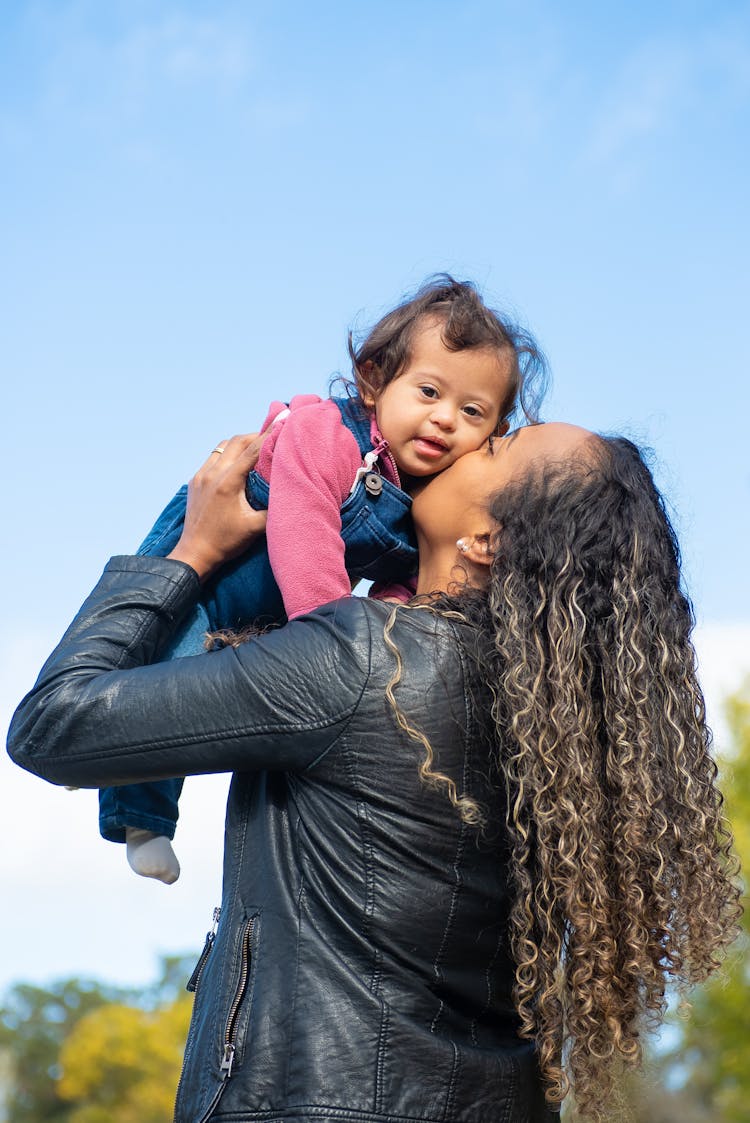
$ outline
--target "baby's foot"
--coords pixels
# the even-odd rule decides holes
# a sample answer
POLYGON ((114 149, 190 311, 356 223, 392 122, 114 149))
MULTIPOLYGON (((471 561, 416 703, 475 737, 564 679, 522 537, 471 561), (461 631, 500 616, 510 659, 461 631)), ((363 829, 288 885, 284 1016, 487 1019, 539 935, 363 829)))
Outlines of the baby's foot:
POLYGON ((173 884, 180 876, 180 865, 168 838, 140 828, 126 827, 126 849, 128 861, 131 867, 138 875, 159 880, 166 884, 173 884))

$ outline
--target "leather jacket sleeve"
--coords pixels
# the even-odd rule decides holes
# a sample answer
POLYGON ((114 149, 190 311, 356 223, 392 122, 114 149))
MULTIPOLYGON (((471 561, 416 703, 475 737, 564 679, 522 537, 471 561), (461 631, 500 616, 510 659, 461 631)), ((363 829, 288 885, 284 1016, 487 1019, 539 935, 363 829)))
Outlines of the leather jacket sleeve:
POLYGON ((153 557, 119 557, 112 560, 16 712, 9 730, 8 752, 19 765, 53 783, 92 787, 203 773, 265 769, 301 771, 319 760, 333 745, 355 713, 368 678, 370 654, 369 633, 361 606, 351 600, 333 603, 302 619, 233 648, 163 663, 150 663, 199 594, 199 583, 194 571, 182 563, 153 557))

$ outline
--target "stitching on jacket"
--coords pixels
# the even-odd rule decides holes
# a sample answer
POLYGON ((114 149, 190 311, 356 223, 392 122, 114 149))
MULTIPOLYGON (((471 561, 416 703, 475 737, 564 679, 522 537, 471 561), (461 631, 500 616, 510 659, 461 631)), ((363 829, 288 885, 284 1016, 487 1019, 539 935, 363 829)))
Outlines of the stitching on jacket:
MULTIPOLYGON (((438 983, 442 981, 441 961, 447 948, 449 933, 456 915, 459 895, 463 886, 460 869, 460 865, 466 843, 467 827, 463 825, 461 831, 452 868, 454 873, 455 882, 451 897, 451 901, 445 926, 438 952, 433 963, 433 970, 435 978, 438 983)), ((436 1032, 437 1026, 444 1009, 444 1003, 442 999, 430 1027, 432 1033, 436 1032)))
MULTIPOLYGON (((470 1030, 473 1045, 478 1045, 478 1020, 486 1015, 491 1008, 493 992, 492 977, 492 972, 500 954, 503 943, 503 933, 502 928, 498 927, 498 933, 494 952, 488 961, 485 971, 485 976, 487 991, 487 997, 480 1014, 472 1019, 470 1030)), ((466 766, 469 758, 473 759, 473 748, 475 744, 476 732, 476 723, 470 701, 470 694, 465 689, 464 694, 465 720, 467 739, 467 750, 464 756, 466 766)), ((461 664, 464 684, 468 681, 465 652, 455 625, 451 621, 451 627, 454 633, 457 656, 461 664)), ((465 769, 464 776, 464 790, 466 790, 469 769, 465 769)))
MULTIPOLYGON (((360 906, 363 937, 370 939, 375 906, 375 865, 373 851, 372 834, 366 802, 355 798, 356 823, 362 857, 364 898, 360 906)), ((358 767, 358 752, 353 742, 340 754, 348 782, 353 793, 362 790, 358 767)), ((378 993, 381 974, 379 950, 374 947, 372 969, 368 986, 372 994, 378 993)), ((344 738, 343 731, 339 739, 344 738)))
MULTIPOLYGON (((468 831, 467 825, 462 822, 453 865, 455 881, 446 923, 437 954, 433 963, 433 970, 436 981, 440 982, 442 978, 440 963, 446 951, 450 932, 457 910, 459 895, 463 886, 460 866, 466 846, 468 831)), ((461 652, 461 646, 457 644, 458 656, 461 669, 461 690, 464 700, 464 708, 468 706, 466 686, 466 672, 461 652)), ((430 1026, 431 1032, 435 1033, 444 1009, 444 1003, 442 999, 430 1026)), ((463 756, 464 760, 463 780, 465 789, 468 750, 466 742, 469 729, 465 729, 463 734, 464 744, 463 756)), ((456 631, 451 624, 451 631, 456 631)), ((458 637, 453 636, 456 642, 458 637)))
MULTIPOLYGON (((467 792, 469 788, 469 782, 474 754, 474 747, 476 731, 476 725, 472 708, 469 701, 469 692, 466 688, 469 678, 469 673, 466 665, 465 654, 454 624, 450 622, 454 637, 455 650, 461 669, 461 680, 463 685, 464 717, 464 745, 462 779, 462 791, 467 792)), ((476 1013, 470 1024, 470 1033, 472 1044, 477 1046, 477 1018, 476 1013)), ((489 977, 486 972, 487 981, 489 987, 489 977)))
MULTIPOLYGON (((324 1123, 331 1120, 340 1120, 346 1123, 444 1123, 442 1117, 418 1115, 420 1116, 388 1113, 378 1113, 376 1117, 373 1112, 316 1103, 317 1104, 296 1104, 292 1107, 287 1107, 280 1111, 276 1109, 254 1111, 222 1112, 220 1119, 225 1123, 249 1123, 254 1120, 258 1123, 289 1123, 293 1120, 298 1120, 302 1123, 311 1119, 319 1119, 324 1123)), ((506 1118, 497 1123, 511 1123, 506 1118)), ((524 1114, 524 1122, 528 1118, 524 1114)))
MULTIPOLYGON (((361 908, 363 937, 371 940, 372 924, 375 908, 375 866, 372 834, 366 802, 356 799, 356 821, 359 833, 363 867, 364 897, 361 908)), ((381 997, 381 1017, 375 1063, 375 1085, 373 1091, 373 1111, 381 1110, 383 1094, 383 1081, 382 1077, 385 1061, 385 1040, 387 1029, 387 1011, 381 997)), ((343 754, 344 766, 353 792, 360 791, 360 786, 356 747, 352 743, 343 754)), ((373 945, 372 965, 367 989, 374 995, 379 996, 382 976, 382 957, 379 949, 373 945)), ((367 624, 369 641, 368 656, 368 672, 366 682, 370 681, 372 662, 372 632, 368 613, 362 609, 367 624)), ((346 735, 342 730, 341 739, 346 735)), ((365 695, 363 690, 360 699, 365 695)))
MULTIPOLYGON (((493 993, 492 980, 492 973, 499 956, 503 941, 503 933, 501 928, 498 928, 498 934, 494 953, 488 962, 485 971, 485 975, 487 990, 487 998, 485 1003, 479 1016, 482 1017, 487 1014, 491 1007, 493 993)), ((472 1041, 474 1045, 479 1044, 476 1037, 477 1017, 472 1023, 472 1041)))
MULTIPOLYGON (((300 725, 276 726, 246 726, 201 732, 192 736, 186 735, 154 741, 128 741, 114 749, 93 751, 89 753, 76 753, 76 762, 103 759, 111 760, 118 759, 118 754, 127 756, 134 751, 145 752, 183 745, 200 744, 209 741, 213 744, 219 741, 241 738, 248 740, 268 734, 294 734, 309 731, 317 731, 333 728, 342 721, 349 723, 351 715, 344 711, 329 721, 320 723, 308 722, 300 725)), ((340 731, 331 743, 313 763, 317 763, 338 741, 342 735, 340 731)), ((306 771, 313 765, 307 764, 298 771, 306 771)))
POLYGON ((364 874, 363 932, 368 938, 371 934, 372 924, 375 908, 375 866, 373 852, 372 834, 366 804, 360 800, 356 801, 357 820, 360 830, 360 835, 363 858, 364 874))
MULTIPOLYGON (((304 771, 309 771, 317 766, 346 734, 350 725, 357 713, 372 675, 372 631, 368 614, 363 603, 360 607, 360 614, 366 623, 368 640, 367 657, 367 665, 360 693, 348 713, 344 710, 336 721, 345 719, 346 723, 329 746, 320 753, 315 759, 305 766, 304 771)), ((307 729, 314 728, 309 722, 299 728, 307 729)))
POLYGON ((453 1052, 453 1062, 449 1079, 443 1114, 443 1119, 447 1121, 451 1119, 458 1084, 458 1080, 461 1066, 461 1055, 455 1041, 452 1042, 453 1052))
POLYGON ((505 1103, 505 1109, 503 1113, 502 1123, 512 1123, 512 1113, 514 1109, 519 1080, 519 1065, 516 1056, 510 1056, 511 1063, 508 1074, 508 1092, 505 1103))
MULTIPOLYGON (((302 923, 303 901, 305 893, 304 876, 304 870, 301 862, 299 866, 300 876, 300 887, 297 896, 297 932, 295 956, 294 982, 291 1003, 291 1012, 290 1023, 293 1029, 295 1022, 299 981, 300 953, 302 938, 302 923)), ((286 1065, 286 1074, 284 1091, 285 1099, 289 1100, 289 1093, 292 1063, 292 1051, 295 1035, 293 1031, 288 1034, 288 1043, 286 1065)), ((296 815, 294 835, 299 835, 300 817, 296 815)))
POLYGON ((382 1114, 382 1104, 384 1091, 383 1080, 389 1023, 389 1010, 387 1005, 381 998, 381 1018, 377 1046, 376 1061, 374 1111, 382 1114))
POLYGON ((382 955, 376 947, 373 957, 373 966, 368 986, 370 991, 374 995, 380 995, 383 972, 382 963, 382 955))

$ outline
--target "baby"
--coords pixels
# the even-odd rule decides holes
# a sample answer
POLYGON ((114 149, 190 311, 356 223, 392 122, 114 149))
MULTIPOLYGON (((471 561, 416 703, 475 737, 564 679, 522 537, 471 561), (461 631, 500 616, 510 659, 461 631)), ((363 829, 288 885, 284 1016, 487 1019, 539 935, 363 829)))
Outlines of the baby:
MULTIPOLYGON (((293 619, 335 598, 351 595, 352 583, 362 577, 375 582, 369 595, 390 595, 406 601, 413 593, 417 554, 410 513, 412 487, 508 429, 508 419, 519 403, 527 417, 534 382, 544 369, 544 360, 529 338, 487 307, 472 285, 440 274, 377 323, 357 349, 349 338, 354 378, 352 393, 343 398, 294 397, 288 407, 274 402, 262 428, 270 430, 246 489, 252 506, 268 509, 267 537, 205 584, 199 605, 161 659, 202 652, 207 631, 239 628, 252 622, 293 619)), ((171 883, 180 875, 172 845, 182 779, 107 788, 100 793, 100 830, 105 839, 127 842, 128 861, 136 873, 171 883)), ((159 518, 138 552, 163 557, 173 549, 182 532, 187 492, 183 487, 159 518)))

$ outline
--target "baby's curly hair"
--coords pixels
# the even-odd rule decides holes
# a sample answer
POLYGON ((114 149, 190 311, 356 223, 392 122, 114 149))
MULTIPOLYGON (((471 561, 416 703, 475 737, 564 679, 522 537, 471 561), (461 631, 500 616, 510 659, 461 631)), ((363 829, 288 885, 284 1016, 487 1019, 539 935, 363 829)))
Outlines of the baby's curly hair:
POLYGON ((438 321, 441 326, 443 344, 448 350, 489 349, 508 359, 511 374, 506 400, 502 403, 498 423, 508 419, 517 412, 528 421, 536 421, 540 404, 545 392, 548 374, 545 356, 530 334, 503 315, 487 306, 473 283, 457 280, 443 272, 430 278, 412 295, 378 321, 357 345, 349 331, 348 346, 356 389, 361 399, 377 399, 387 385, 402 372, 409 359, 415 331, 423 324, 438 321))
POLYGON ((580 462, 540 466, 491 498, 489 510, 498 528, 488 591, 432 601, 432 608, 474 623, 483 635, 476 673, 478 695, 489 686, 493 701, 488 723, 507 788, 506 820, 510 838, 512 887, 511 942, 516 964, 515 998, 523 1036, 535 1039, 549 1103, 559 1105, 572 1085, 580 1115, 596 1122, 608 1117, 607 1103, 618 1071, 641 1062, 640 1030, 655 1027, 665 1015, 667 983, 683 988, 707 978, 736 934, 740 912, 737 864, 722 806, 691 638, 693 611, 681 587, 678 545, 664 503, 636 446, 625 438, 593 438, 580 462))

